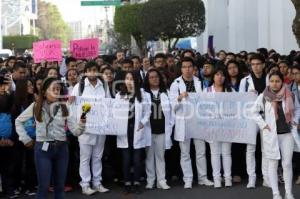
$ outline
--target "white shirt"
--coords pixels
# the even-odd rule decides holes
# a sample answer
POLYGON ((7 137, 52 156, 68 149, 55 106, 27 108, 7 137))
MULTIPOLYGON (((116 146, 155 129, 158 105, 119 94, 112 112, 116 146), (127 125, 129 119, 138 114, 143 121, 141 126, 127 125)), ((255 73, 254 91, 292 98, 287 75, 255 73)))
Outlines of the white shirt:
POLYGON ((158 96, 159 90, 157 89, 158 90, 153 90, 151 89, 152 94, 157 98, 158 96))
MULTIPOLYGON (((96 98, 101 98, 105 97, 105 91, 102 83, 98 78, 97 80, 97 84, 94 86, 92 85, 88 79, 89 78, 85 78, 84 83, 85 84, 83 92, 81 96, 85 97, 96 98)), ((71 96, 79 96, 79 89, 80 83, 79 83, 74 86, 71 96)))

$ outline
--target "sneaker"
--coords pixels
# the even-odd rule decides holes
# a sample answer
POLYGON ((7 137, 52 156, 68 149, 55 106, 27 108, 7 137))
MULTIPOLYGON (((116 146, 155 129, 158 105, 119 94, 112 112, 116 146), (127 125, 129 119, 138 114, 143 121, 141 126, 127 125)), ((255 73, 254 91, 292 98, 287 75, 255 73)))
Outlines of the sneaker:
POLYGON ((102 185, 100 185, 96 187, 93 187, 94 190, 101 193, 106 193, 110 191, 110 190, 106 188, 102 185))
POLYGON ((279 194, 274 194, 273 197, 273 199, 282 199, 281 195, 279 194))
POLYGON ((66 185, 64 188, 64 192, 69 193, 67 192, 72 192, 73 191, 73 187, 69 185, 66 185))
POLYGON ((286 194, 285 197, 285 199, 295 199, 293 195, 294 194, 286 194))
POLYGON ((145 188, 149 190, 152 190, 154 187, 153 183, 147 183, 146 187, 145 188))
POLYGON ((123 194, 127 195, 131 193, 131 185, 125 185, 124 188, 123 194))
POLYGON ((232 187, 232 180, 230 179, 225 179, 225 187, 232 187))
POLYGON ((166 182, 159 182, 161 183, 157 183, 157 187, 158 189, 169 190, 170 189, 170 185, 169 187, 166 182))
POLYGON ((221 179, 214 179, 214 188, 221 188, 222 186, 221 179))
POLYGON ((198 184, 200 185, 209 186, 213 186, 214 184, 214 183, 206 178, 204 179, 199 180, 198 184))
POLYGON ((192 187, 192 182, 188 182, 184 184, 184 189, 191 189, 192 187))
POLYGON ((235 183, 241 183, 242 180, 240 176, 233 176, 232 182, 235 183))
POLYGON ((83 187, 82 190, 82 194, 90 196, 91 195, 95 194, 97 192, 89 187, 83 187))
POLYGON ((247 185, 247 188, 250 189, 254 189, 256 186, 256 178, 255 177, 251 177, 250 176, 249 181, 247 185))
POLYGON ((26 190, 24 194, 28 196, 35 196, 36 195, 36 191, 32 190, 26 190))
POLYGON ((300 177, 299 175, 296 181, 296 185, 300 185, 300 177))
POLYGON ((13 193, 9 194, 8 193, 8 198, 10 199, 14 199, 19 197, 19 194, 13 193))
POLYGON ((18 188, 13 191, 15 195, 20 195, 21 193, 20 189, 21 190, 22 189, 18 188))

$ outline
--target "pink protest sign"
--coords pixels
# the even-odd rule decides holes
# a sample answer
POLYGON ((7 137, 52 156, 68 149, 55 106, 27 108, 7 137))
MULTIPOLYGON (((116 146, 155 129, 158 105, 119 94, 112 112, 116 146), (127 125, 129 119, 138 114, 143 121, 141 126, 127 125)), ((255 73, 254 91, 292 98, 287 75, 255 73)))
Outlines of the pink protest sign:
POLYGON ((45 41, 33 42, 33 50, 34 62, 36 63, 40 63, 43 61, 62 61, 62 56, 61 41, 57 40, 49 40, 45 41))
POLYGON ((74 40, 70 41, 70 49, 72 53, 72 56, 76 58, 77 59, 92 59, 97 57, 98 56, 99 44, 99 40, 97 39, 84 39, 80 40, 74 40))

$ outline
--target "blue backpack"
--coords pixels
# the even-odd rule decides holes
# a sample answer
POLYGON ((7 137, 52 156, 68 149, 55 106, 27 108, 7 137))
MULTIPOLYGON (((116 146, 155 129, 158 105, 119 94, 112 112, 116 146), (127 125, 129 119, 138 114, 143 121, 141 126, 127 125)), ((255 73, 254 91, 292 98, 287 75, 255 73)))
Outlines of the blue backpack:
POLYGON ((32 118, 31 118, 25 122, 23 124, 28 136, 32 138, 33 139, 37 138, 36 137, 36 133, 35 120, 33 116, 32 118))
POLYGON ((0 137, 6 139, 10 138, 12 134, 12 125, 11 114, 4 113, 0 113, 0 137))

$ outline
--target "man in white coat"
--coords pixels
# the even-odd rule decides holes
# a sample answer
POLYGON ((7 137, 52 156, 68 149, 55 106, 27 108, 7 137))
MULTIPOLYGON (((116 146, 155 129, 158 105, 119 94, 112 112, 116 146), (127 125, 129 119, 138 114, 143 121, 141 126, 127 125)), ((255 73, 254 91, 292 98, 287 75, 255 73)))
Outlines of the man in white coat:
MULTIPOLYGON (((251 57, 250 62, 252 71, 250 75, 247 76, 241 80, 239 92, 253 92, 257 94, 258 95, 263 92, 266 87, 268 83, 266 75, 264 72, 265 64, 265 60, 263 56, 259 54, 256 54, 251 57)), ((248 180, 247 188, 255 188, 256 184, 256 160, 255 155, 256 149, 256 145, 247 144, 246 157, 246 159, 247 173, 249 177, 249 182, 248 180)), ((264 179, 264 186, 269 186, 267 174, 267 161, 264 157, 263 146, 262 144, 262 171, 264 179)))
MULTIPOLYGON (((201 81, 197 77, 193 76, 193 70, 195 66, 193 59, 188 57, 186 57, 181 60, 181 66, 182 76, 176 79, 172 84, 170 90, 170 97, 173 108, 175 112, 175 140, 179 141, 180 148, 181 152, 181 161, 180 159, 181 167, 183 172, 184 188, 188 189, 192 188, 193 176, 192 165, 191 167, 190 147, 191 139, 186 135, 185 128, 185 124, 184 111, 183 109, 185 100, 188 96, 188 92, 195 92, 199 93, 202 92, 201 81)), ((198 184, 203 185, 210 186, 214 183, 207 179, 207 167, 205 141, 198 139, 192 139, 194 140, 196 155, 196 161, 198 176, 198 184)))
MULTIPOLYGON (((86 132, 81 136, 79 136, 80 154, 80 167, 79 169, 81 180, 80 184, 82 188, 82 193, 86 195, 91 195, 98 191, 102 193, 110 191, 104 187, 101 183, 102 177, 102 158, 106 135, 97 135, 97 132, 86 132), (93 185, 93 189, 90 188, 91 181, 93 185)), ((88 62, 85 67, 85 75, 88 76, 80 81, 74 88, 71 96, 81 96, 89 98, 105 98, 105 92, 104 87, 102 81, 98 77, 99 72, 99 68, 96 62, 88 62)))

